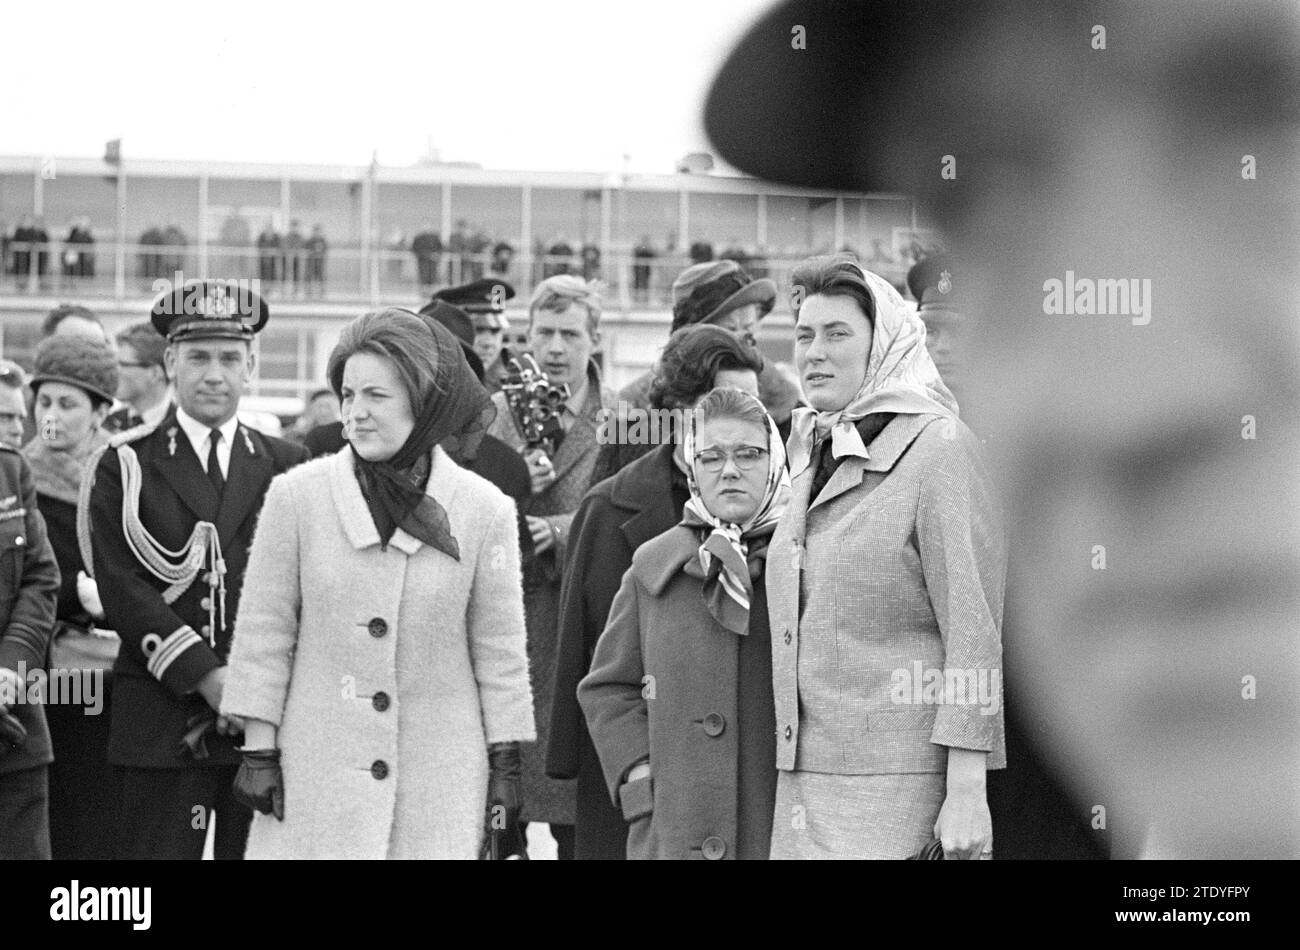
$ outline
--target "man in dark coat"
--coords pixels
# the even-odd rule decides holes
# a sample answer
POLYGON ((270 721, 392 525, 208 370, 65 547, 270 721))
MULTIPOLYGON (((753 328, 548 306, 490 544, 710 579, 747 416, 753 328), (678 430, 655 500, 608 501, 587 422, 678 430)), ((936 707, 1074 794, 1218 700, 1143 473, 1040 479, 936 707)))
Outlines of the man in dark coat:
POLYGON ((240 725, 217 717, 242 586, 257 515, 272 478, 308 458, 305 448, 243 426, 237 416, 239 396, 255 365, 250 343, 270 315, 263 300, 231 282, 191 282, 154 302, 153 325, 168 338, 167 370, 175 381, 177 406, 158 426, 120 434, 98 463, 90 504, 95 574, 106 615, 114 617, 122 643, 115 666, 109 760, 123 768, 121 805, 117 820, 119 858, 200 859, 209 821, 216 812, 215 857, 241 859, 252 812, 233 798, 232 786, 240 760, 236 745, 240 725), (178 571, 165 550, 192 552, 191 537, 200 524, 202 564, 192 572, 178 571))
POLYGON ((48 815, 48 767, 53 759, 44 710, 41 702, 34 702, 28 672, 44 668, 61 576, 36 501, 35 483, 29 467, 15 447, 0 443, 0 861, 50 859, 48 815))
MULTIPOLYGON (((614 807, 576 692, 579 681, 586 675, 620 583, 637 547, 679 523, 689 492, 679 446, 674 441, 655 447, 595 487, 584 497, 573 519, 561 594, 554 683, 546 773, 554 779, 576 779, 575 859, 624 860, 627 828, 621 812, 614 807)), ((757 352, 726 330, 708 325, 683 328, 674 334, 661 357, 656 385, 650 391, 655 408, 682 409, 693 405, 716 385, 735 385, 756 392, 763 363, 757 352)), ((618 439, 618 431, 604 433, 618 439)))

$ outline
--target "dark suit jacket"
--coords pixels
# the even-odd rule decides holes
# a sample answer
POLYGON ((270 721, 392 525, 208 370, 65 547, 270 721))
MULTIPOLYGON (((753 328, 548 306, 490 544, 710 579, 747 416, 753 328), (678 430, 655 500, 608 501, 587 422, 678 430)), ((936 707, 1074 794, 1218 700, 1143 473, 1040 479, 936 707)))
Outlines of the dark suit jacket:
MULTIPOLYGON (((308 458, 305 448, 240 425, 233 443, 229 473, 220 501, 173 410, 157 427, 129 444, 138 457, 142 480, 139 507, 142 524, 161 545, 175 551, 184 546, 198 521, 215 522, 226 566, 226 622, 223 629, 209 631, 208 588, 202 575, 170 606, 161 597, 167 585, 155 578, 133 555, 122 533, 123 502, 122 471, 118 450, 109 449, 99 462, 90 504, 95 575, 106 615, 113 618, 122 643, 115 667, 109 760, 117 765, 182 768, 194 762, 178 753, 188 718, 209 708, 195 689, 206 674, 227 660, 257 515, 272 478, 308 458)), ((207 744, 214 764, 234 764, 240 760, 230 739, 209 735, 207 744)))
POLYGON ((675 479, 671 445, 660 446, 593 488, 583 500, 572 522, 569 554, 562 591, 547 773, 554 778, 577 778, 576 858, 624 860, 627 825, 619 811, 613 807, 599 760, 576 696, 578 683, 586 675, 619 586, 637 547, 679 523, 688 494, 684 474, 675 479))
MULTIPOLYGON (((45 667, 47 650, 54 621, 60 574, 37 503, 33 477, 25 459, 14 449, 0 445, 0 665, 18 672, 22 663, 27 671, 45 667)), ((24 702, 14 704, 11 711, 28 733, 25 746, 0 757, 0 775, 49 764, 53 760, 43 706, 24 702)))

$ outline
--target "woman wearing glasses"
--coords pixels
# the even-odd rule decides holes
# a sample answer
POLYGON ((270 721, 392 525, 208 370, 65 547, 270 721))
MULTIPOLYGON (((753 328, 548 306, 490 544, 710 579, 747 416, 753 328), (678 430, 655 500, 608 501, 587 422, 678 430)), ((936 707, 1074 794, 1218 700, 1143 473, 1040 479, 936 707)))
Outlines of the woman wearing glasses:
POLYGON ((615 599, 589 673, 579 684, 578 695, 613 798, 629 824, 627 854, 630 859, 767 859, 776 782, 771 657, 764 577, 768 541, 785 508, 789 492, 784 450, 775 425, 755 396, 735 389, 714 389, 684 418, 689 495, 680 524, 638 548, 615 599))

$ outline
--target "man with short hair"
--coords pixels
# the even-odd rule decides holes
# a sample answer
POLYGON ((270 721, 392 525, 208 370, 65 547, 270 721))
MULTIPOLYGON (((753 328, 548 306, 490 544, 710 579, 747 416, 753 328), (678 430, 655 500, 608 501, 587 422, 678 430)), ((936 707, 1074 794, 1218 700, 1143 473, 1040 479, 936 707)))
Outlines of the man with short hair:
POLYGON ((142 322, 131 326, 115 336, 119 373, 118 400, 125 404, 110 414, 105 420, 104 427, 108 432, 118 432, 144 424, 156 425, 165 417, 171 405, 171 390, 165 364, 167 341, 149 322, 142 322))
POLYGON ((0 360, 0 445, 7 445, 18 450, 24 443, 25 420, 28 414, 25 396, 26 376, 23 370, 16 364, 7 360, 0 360))
POLYGON ((109 760, 122 768, 122 799, 116 820, 119 858, 201 859, 209 822, 216 813, 215 858, 242 859, 252 812, 233 798, 232 785, 241 759, 234 743, 242 725, 218 716, 232 636, 256 518, 272 478, 309 457, 304 448, 241 425, 237 416, 240 398, 256 363, 250 342, 270 316, 261 298, 225 281, 192 281, 158 298, 152 309, 152 325, 169 340, 164 367, 175 382, 176 406, 156 427, 144 426, 118 435, 98 463, 89 504, 95 573, 106 614, 114 618, 122 643, 115 665, 109 760))
POLYGON ((538 741, 523 748, 524 820, 549 822, 562 860, 574 857, 575 782, 547 779, 544 768, 553 692, 559 600, 569 525, 589 484, 598 449, 597 434, 605 408, 613 405, 614 394, 603 387, 598 369, 592 358, 600 343, 601 301, 594 287, 575 275, 559 275, 539 283, 529 304, 528 344, 541 369, 553 385, 569 385, 570 396, 559 412, 562 434, 548 452, 528 448, 509 409, 504 392, 492 396, 498 414, 488 433, 505 441, 529 462, 533 495, 525 511, 536 554, 525 566, 525 605, 528 629, 528 648, 538 741))

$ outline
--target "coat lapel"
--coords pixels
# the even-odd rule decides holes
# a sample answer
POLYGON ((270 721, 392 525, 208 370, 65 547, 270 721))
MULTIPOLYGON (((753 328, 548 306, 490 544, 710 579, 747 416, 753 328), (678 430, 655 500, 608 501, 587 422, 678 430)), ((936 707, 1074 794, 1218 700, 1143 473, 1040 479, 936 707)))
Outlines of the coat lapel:
POLYGON ((597 426, 605 398, 599 374, 593 370, 589 372, 588 392, 582 414, 576 418, 566 433, 552 460, 557 482, 563 479, 570 470, 597 447, 597 426))
POLYGON ((825 504, 860 484, 867 472, 889 472, 910 445, 925 428, 941 417, 933 414, 900 414, 891 420, 867 448, 869 458, 850 456, 844 458, 817 498, 811 501, 810 510, 825 504))
POLYGON ((187 436, 177 421, 173 411, 158 427, 153 436, 159 441, 152 463, 154 469, 167 483, 192 513, 201 521, 216 522, 220 500, 215 489, 209 480, 187 436))
POLYGON ((229 546, 233 537, 248 516, 260 505, 274 473, 269 450, 256 433, 241 424, 236 430, 227 478, 216 523, 223 548, 229 546))
POLYGON ((639 468, 637 462, 624 469, 614 487, 612 502, 619 507, 635 513, 620 524, 620 528, 631 550, 635 551, 643 544, 680 520, 681 513, 672 511, 671 471, 672 461, 672 445, 656 448, 648 459, 653 459, 653 467, 639 468))

